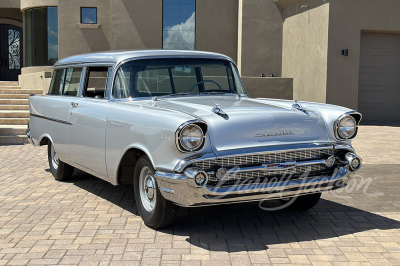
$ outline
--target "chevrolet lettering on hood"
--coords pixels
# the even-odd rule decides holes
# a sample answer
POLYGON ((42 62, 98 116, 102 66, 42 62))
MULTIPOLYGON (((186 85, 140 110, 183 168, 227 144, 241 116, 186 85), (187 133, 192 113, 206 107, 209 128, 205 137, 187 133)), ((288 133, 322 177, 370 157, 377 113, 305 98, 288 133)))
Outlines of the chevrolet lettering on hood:
MULTIPOLYGON (((31 143, 38 146, 47 145, 50 171, 56 180, 61 181, 69 179, 76 168, 84 171, 113 184, 130 184, 139 215, 147 226, 157 229, 171 225, 178 206, 194 207, 243 202, 289 199, 279 207, 290 209, 300 211, 310 209, 317 203, 323 191, 343 188, 347 183, 350 174, 360 169, 362 161, 351 146, 351 140, 356 137, 361 114, 351 109, 327 104, 263 98, 252 98, 247 95, 234 60, 222 54, 197 51, 159 50, 111 51, 80 55, 62 59, 55 64, 53 77, 48 95, 29 97, 30 119, 26 135, 31 143), (65 85, 75 82, 77 91, 69 95, 65 85), (73 76, 64 74, 73 69, 73 76), (92 87, 90 80, 98 80, 92 87)), ((257 92, 266 90, 263 83, 253 83, 251 90, 257 92)))
POLYGON ((294 135, 296 134, 290 131, 289 132, 285 132, 269 133, 259 133, 254 136, 257 137, 266 137, 283 136, 287 136, 294 135))

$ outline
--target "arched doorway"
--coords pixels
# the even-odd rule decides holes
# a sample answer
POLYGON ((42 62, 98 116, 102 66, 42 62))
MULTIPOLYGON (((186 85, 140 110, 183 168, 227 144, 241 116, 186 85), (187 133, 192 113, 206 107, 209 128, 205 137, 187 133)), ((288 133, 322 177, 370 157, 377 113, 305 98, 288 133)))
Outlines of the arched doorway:
POLYGON ((0 24, 0 81, 17 81, 18 77, 21 73, 21 68, 23 63, 22 56, 22 49, 23 45, 22 40, 22 28, 15 25, 5 24, 0 24))

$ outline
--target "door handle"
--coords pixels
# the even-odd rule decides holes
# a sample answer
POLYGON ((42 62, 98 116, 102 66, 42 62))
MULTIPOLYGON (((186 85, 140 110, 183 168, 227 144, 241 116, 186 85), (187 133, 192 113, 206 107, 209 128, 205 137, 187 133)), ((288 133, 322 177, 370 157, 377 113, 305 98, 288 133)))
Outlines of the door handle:
POLYGON ((71 102, 72 107, 77 107, 78 105, 79 104, 75 102, 71 102))

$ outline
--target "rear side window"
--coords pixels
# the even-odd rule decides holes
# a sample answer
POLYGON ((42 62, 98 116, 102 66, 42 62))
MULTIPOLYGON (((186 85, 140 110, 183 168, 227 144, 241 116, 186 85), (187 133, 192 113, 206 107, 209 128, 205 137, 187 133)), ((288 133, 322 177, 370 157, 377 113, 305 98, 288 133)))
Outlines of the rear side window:
POLYGON ((70 69, 66 69, 65 76, 63 95, 72 96, 77 96, 79 88, 80 81, 82 72, 82 68, 68 68, 70 69))
POLYGON ((62 95, 63 86, 64 78, 64 69, 59 69, 54 71, 48 94, 53 95, 62 95))
POLYGON ((54 71, 53 76, 49 90, 49 95, 54 95, 77 96, 82 72, 82 68, 70 68, 66 69, 60 69, 54 71))
POLYGON ((107 78, 109 70, 109 67, 89 67, 88 70, 87 86, 83 93, 83 97, 88 97, 100 99, 105 97, 105 95, 107 84, 107 78))

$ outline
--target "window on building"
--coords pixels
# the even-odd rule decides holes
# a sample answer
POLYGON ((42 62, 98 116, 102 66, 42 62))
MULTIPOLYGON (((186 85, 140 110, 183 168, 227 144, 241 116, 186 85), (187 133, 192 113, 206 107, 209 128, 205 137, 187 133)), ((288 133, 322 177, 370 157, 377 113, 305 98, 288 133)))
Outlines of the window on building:
POLYGON ((84 24, 97 24, 97 8, 93 7, 81 7, 81 23, 84 24))
POLYGON ((58 59, 58 7, 42 7, 40 8, 34 8, 25 11, 25 66, 52 66, 58 59))
POLYGON ((196 21, 195 16, 196 4, 196 0, 163 0, 163 48, 168 49, 195 50, 195 25, 196 21))

